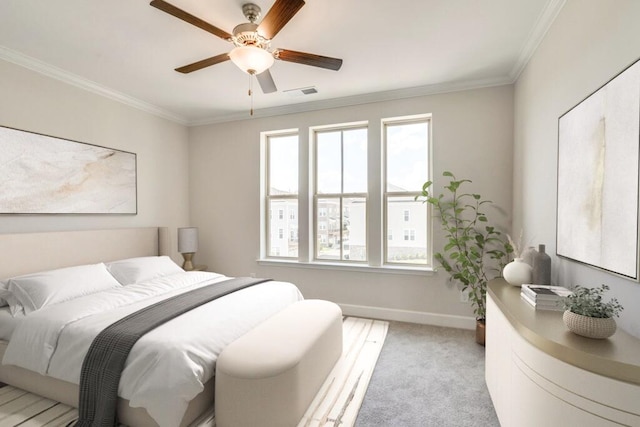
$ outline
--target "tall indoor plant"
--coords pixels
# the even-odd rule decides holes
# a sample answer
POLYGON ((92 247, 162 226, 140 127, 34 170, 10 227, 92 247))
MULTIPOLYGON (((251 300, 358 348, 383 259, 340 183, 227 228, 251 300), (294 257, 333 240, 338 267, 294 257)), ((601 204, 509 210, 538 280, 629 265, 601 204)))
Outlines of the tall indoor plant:
POLYGON ((421 196, 416 197, 436 208, 445 237, 445 245, 441 252, 435 252, 435 258, 449 274, 449 279, 461 286, 461 292, 466 292, 476 314, 476 341, 484 345, 484 331, 486 311, 486 291, 488 281, 499 276, 514 250, 510 243, 496 227, 490 224, 484 209, 493 203, 484 199, 479 194, 463 192, 461 188, 465 183, 472 183, 466 179, 459 180, 450 172, 446 171, 442 175, 449 178, 449 184, 444 187, 449 195, 440 194, 436 197, 431 192, 432 181, 424 182, 421 196))

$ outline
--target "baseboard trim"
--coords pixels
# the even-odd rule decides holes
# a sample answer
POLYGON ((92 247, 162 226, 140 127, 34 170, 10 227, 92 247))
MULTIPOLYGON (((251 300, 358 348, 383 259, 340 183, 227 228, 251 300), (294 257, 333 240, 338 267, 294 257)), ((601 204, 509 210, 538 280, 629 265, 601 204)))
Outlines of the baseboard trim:
POLYGON ((422 312, 369 306, 364 306, 338 303, 342 310, 344 315, 385 320, 399 321, 413 323, 464 329, 474 330, 476 322, 475 318, 463 316, 449 315, 422 312))

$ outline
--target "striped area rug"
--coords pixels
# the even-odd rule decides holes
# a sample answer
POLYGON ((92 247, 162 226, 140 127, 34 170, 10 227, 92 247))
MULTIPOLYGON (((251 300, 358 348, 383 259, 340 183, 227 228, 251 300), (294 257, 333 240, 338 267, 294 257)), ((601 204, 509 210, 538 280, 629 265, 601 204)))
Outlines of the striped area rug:
POLYGON ((314 399, 297 427, 327 427, 331 426, 350 427, 354 425, 386 336, 389 322, 348 317, 343 321, 343 354, 314 399))
MULTIPOLYGON (((343 321, 344 333, 344 345, 343 354, 314 399, 297 427, 327 427, 331 426, 350 427, 354 424, 387 333, 389 322, 349 317, 343 321)), ((0 427, 66 427, 77 419, 78 414, 75 408, 8 386, 0 388, 0 427)), ((215 427, 215 421, 212 408, 190 427, 215 427)))
POLYGON ((38 427, 42 426, 51 427, 63 427, 77 419, 78 415, 77 409, 65 405, 10 386, 0 387, 0 426, 5 427, 17 426, 24 427, 38 427))

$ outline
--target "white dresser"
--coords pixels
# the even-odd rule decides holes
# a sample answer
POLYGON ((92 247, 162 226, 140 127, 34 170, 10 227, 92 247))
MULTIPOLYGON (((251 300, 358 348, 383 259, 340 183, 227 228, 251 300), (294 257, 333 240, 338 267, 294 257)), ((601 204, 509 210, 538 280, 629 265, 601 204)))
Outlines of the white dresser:
POLYGON ((520 299, 520 288, 511 286, 500 278, 489 282, 487 298, 486 341, 486 382, 502 427, 575 426, 640 426, 640 340, 618 329, 613 337, 603 340, 588 339, 569 332, 564 325, 561 312, 537 310, 520 299))

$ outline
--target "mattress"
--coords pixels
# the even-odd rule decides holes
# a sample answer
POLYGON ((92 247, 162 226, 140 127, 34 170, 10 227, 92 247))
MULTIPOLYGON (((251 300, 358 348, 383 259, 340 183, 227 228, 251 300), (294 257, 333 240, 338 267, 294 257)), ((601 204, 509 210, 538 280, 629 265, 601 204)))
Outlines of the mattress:
MULTIPOLYGON (((302 297, 295 285, 284 282, 267 282, 237 292, 206 304, 168 322, 141 338, 133 348, 120 381, 119 394, 122 398, 119 407, 120 422, 135 426, 186 426, 213 403, 213 376, 217 356, 225 346, 261 322, 302 297)), ((1 347, 3 364, 0 368, 0 381, 49 398, 77 407, 80 366, 91 342, 100 330, 129 313, 173 294, 214 281, 228 279, 223 276, 200 272, 192 272, 116 289, 111 289, 53 305, 8 323, 0 331, 6 338, 11 337, 10 343, 4 340, 1 347), (177 277, 180 287, 174 289, 174 281, 177 277)))

